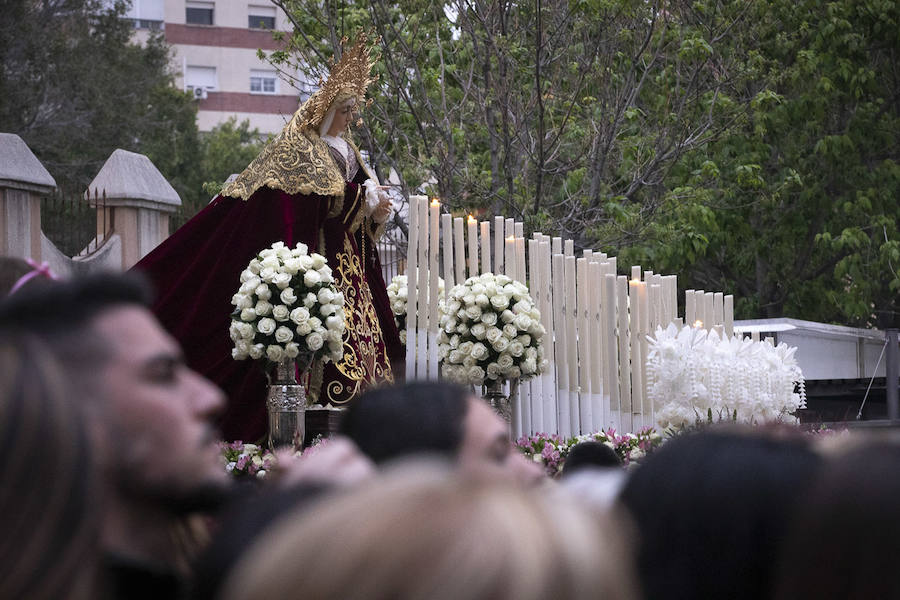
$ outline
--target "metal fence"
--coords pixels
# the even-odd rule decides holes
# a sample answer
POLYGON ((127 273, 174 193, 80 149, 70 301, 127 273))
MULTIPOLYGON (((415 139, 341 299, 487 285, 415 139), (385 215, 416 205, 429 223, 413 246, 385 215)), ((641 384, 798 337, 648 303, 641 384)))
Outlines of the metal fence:
POLYGON ((377 243, 377 248, 384 278, 385 283, 389 284, 396 275, 401 275, 405 273, 406 263, 406 248, 399 246, 395 240, 386 237, 377 243))
POLYGON ((44 234, 64 254, 71 257, 87 255, 99 248, 112 232, 113 226, 111 208, 107 206, 106 193, 95 189, 83 195, 59 190, 41 200, 41 227, 44 234))

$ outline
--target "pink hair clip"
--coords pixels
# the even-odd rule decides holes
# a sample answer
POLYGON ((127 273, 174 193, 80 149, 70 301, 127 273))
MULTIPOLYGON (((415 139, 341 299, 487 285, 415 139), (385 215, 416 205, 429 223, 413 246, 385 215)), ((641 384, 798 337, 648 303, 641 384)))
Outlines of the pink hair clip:
POLYGON ((54 280, 58 278, 55 275, 51 270, 47 262, 38 263, 29 258, 24 259, 33 269, 18 279, 9 291, 8 296, 14 293, 32 279, 39 276, 54 280))

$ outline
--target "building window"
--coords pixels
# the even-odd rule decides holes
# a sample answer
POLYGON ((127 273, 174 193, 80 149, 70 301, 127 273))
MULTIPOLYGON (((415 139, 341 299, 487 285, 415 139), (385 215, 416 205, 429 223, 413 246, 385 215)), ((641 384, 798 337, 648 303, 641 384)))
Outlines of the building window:
POLYGON ((124 17, 131 20, 135 28, 140 29, 148 29, 154 31, 158 31, 164 29, 164 15, 163 0, 131 0, 125 12, 124 17))
POLYGON ((218 88, 216 67, 187 65, 186 69, 185 78, 185 89, 196 93, 200 97, 205 97, 204 92, 209 91, 214 91, 218 88))
POLYGON ((250 89, 251 93, 264 94, 275 94, 277 91, 277 77, 275 71, 251 70, 250 77, 250 89))
POLYGON ((214 2, 204 2, 188 1, 186 4, 186 23, 194 25, 214 25, 214 2))
POLYGON ((248 26, 252 29, 265 29, 274 30, 275 26, 275 6, 258 6, 250 5, 248 8, 248 26))

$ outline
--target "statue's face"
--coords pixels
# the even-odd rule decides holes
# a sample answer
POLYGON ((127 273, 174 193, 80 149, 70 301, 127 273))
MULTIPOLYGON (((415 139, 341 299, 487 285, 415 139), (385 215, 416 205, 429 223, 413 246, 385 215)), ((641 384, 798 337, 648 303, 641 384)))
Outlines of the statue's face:
POLYGON ((351 98, 338 106, 335 112, 333 120, 327 134, 335 136, 346 130, 348 125, 356 118, 356 100, 351 98))

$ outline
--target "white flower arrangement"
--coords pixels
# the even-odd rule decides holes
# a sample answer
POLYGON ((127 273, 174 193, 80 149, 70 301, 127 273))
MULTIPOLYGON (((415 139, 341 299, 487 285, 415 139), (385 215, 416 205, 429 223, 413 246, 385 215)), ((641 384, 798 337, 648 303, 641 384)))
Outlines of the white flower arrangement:
MULTIPOLYGON (((395 275, 387 288, 387 292, 391 308, 400 336, 401 343, 406 346, 406 322, 408 295, 408 279, 406 275, 395 275)), ((443 279, 439 277, 438 281, 439 295, 439 307, 443 307, 445 295, 445 283, 443 279)), ((424 288, 425 301, 427 304, 428 300, 429 290, 424 288)))
POLYGON ((230 302, 234 307, 230 329, 230 335, 233 342, 232 356, 235 360, 262 359, 275 363, 287 358, 295 358, 302 353, 309 353, 326 361, 339 361, 343 355, 343 336, 345 329, 343 295, 335 289, 332 273, 325 257, 316 253, 309 254, 306 245, 299 243, 292 249, 285 246, 283 242, 276 242, 271 247, 261 251, 240 275, 241 286, 230 302))
POLYGON ((487 273, 469 279, 451 289, 447 300, 441 312, 438 357, 442 364, 441 373, 445 378, 464 384, 482 385, 486 380, 527 379, 541 374, 547 366, 543 356, 542 339, 546 332, 540 321, 541 317, 525 285, 506 276, 487 273))
POLYGON ((780 422, 797 423, 794 412, 805 407, 805 386, 803 374, 794 357, 796 348, 781 344, 776 347, 767 342, 756 342, 738 337, 722 338, 714 332, 684 326, 680 331, 674 324, 665 329, 657 328, 655 338, 651 337, 646 367, 648 396, 654 407, 657 422, 661 428, 678 429, 708 422, 729 421, 744 423, 780 422))

